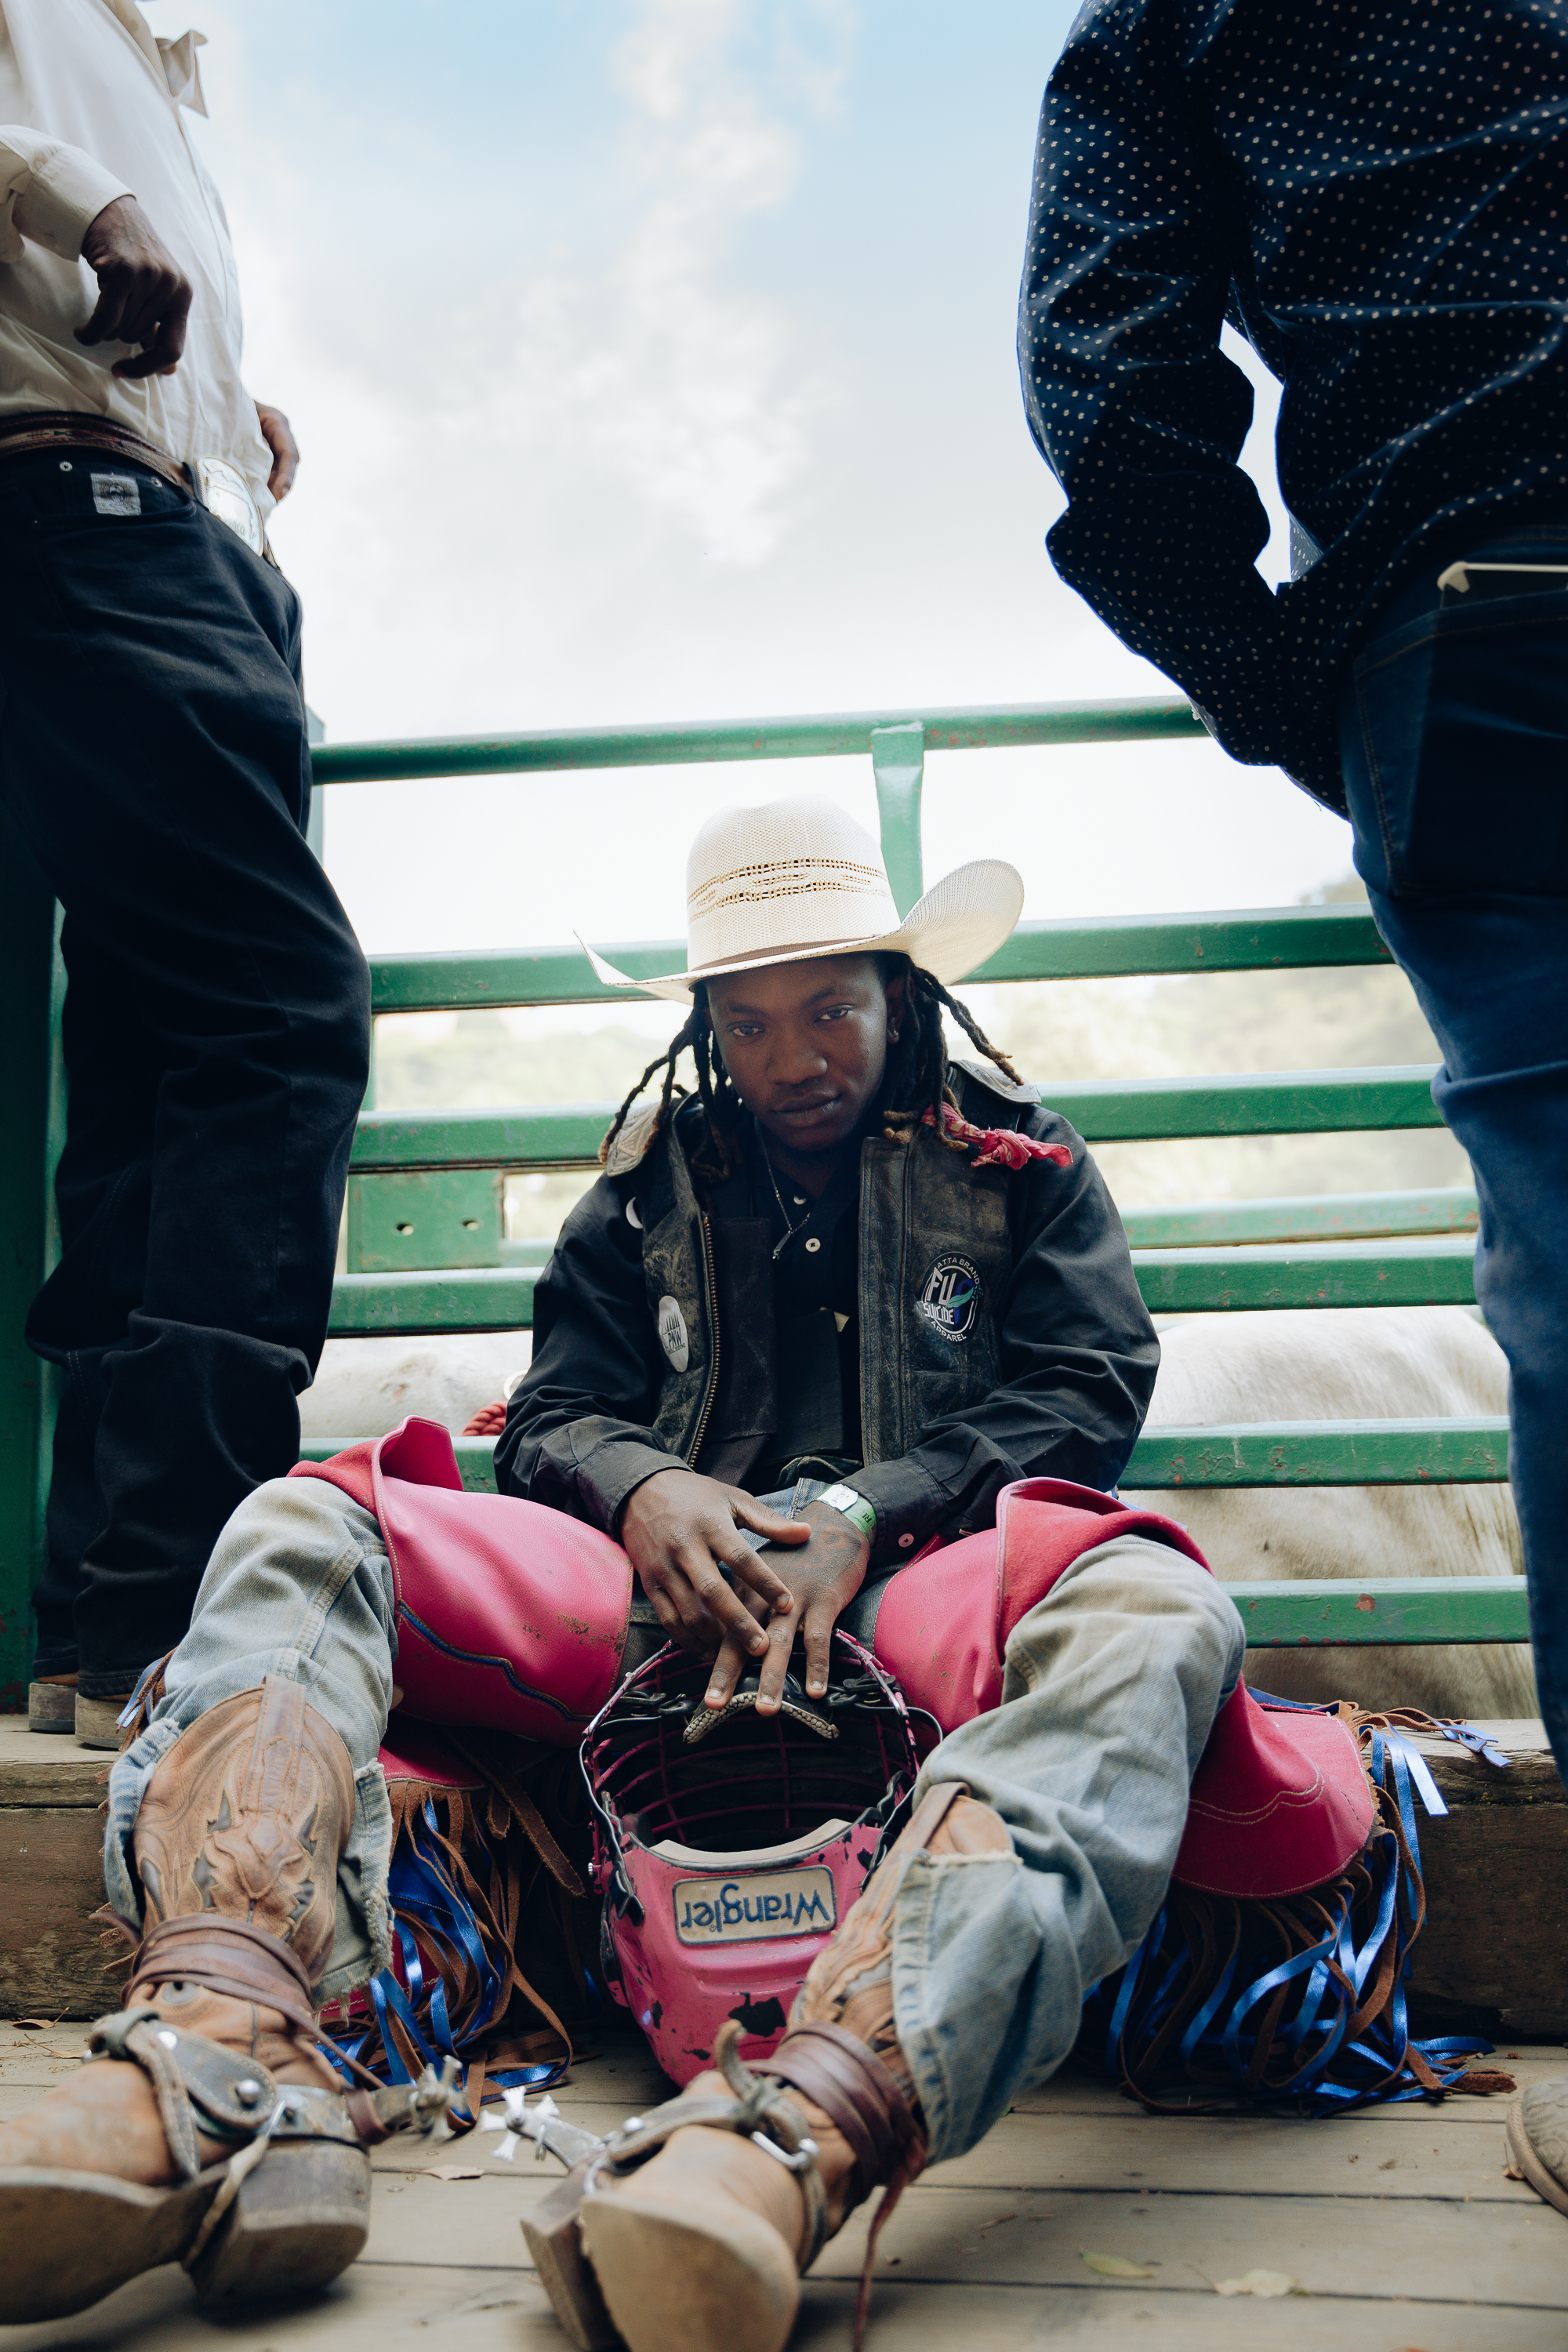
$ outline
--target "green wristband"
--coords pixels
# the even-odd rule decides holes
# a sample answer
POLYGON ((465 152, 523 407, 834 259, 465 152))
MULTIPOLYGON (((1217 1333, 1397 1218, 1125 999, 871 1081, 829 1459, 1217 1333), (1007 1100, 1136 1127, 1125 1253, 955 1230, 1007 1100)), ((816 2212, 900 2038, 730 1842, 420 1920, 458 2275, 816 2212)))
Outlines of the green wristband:
POLYGON ((857 1490, 843 1483, 829 1486, 817 1499, 833 1507, 852 1524, 868 1543, 875 1540, 878 1520, 874 1505, 857 1490))

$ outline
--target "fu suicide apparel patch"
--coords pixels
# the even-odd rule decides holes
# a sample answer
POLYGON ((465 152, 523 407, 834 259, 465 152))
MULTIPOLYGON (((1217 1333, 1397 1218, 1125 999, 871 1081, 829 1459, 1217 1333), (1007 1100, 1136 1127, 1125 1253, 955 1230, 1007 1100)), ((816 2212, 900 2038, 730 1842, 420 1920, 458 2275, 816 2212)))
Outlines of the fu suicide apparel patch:
POLYGON ((921 1283, 915 1302, 915 1313, 941 1338, 953 1345, 966 1340, 974 1327, 984 1291, 976 1266, 967 1257, 951 1252, 936 1258, 921 1283))

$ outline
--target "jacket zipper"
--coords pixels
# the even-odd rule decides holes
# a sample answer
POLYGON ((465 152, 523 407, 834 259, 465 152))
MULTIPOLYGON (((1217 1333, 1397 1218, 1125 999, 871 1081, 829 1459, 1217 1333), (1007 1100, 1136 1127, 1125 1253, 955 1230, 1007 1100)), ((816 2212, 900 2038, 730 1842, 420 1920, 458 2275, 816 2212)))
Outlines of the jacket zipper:
POLYGON ((715 1397, 720 1366, 721 1339, 717 1303, 716 1273, 710 1219, 706 1213, 700 1213, 710 1329, 711 1336, 711 1357, 708 1384, 693 1443, 686 1457, 689 1467, 694 1468, 703 1442, 715 1397))

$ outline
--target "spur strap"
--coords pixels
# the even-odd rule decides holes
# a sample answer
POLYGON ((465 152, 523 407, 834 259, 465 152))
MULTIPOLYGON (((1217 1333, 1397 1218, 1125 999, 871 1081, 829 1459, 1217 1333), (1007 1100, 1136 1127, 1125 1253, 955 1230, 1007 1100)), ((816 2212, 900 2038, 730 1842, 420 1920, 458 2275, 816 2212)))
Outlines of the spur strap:
POLYGON ((923 2145, 924 2137, 914 2113, 888 2070, 865 2043, 841 2027, 826 2023, 797 2026, 790 2031, 769 2058, 759 2063, 755 2072, 785 2082, 826 2112, 849 2145, 855 2159, 851 2202, 861 2203, 873 2188, 888 2181, 913 2146, 923 2145))
POLYGON ((319 2031, 313 2002, 313 1989, 300 1961, 289 1947, 273 1936, 240 1921, 210 1914, 178 1915, 153 1927, 143 1939, 129 1979, 134 1988, 182 1981, 276 2011, 314 2042, 319 2031))
POLYGON ((647 2117, 634 2117, 605 2141, 591 2161, 584 2189, 592 2195, 601 2170, 623 2178, 658 2150, 677 2131, 695 2126, 729 2131, 749 2138, 795 2175, 805 2200, 805 2230, 795 2261, 802 2273, 811 2267, 826 2239, 826 2200, 814 2141, 805 2117, 784 2092, 749 2068, 738 2058, 739 2025, 731 2021, 720 2031, 714 2056, 732 2094, 684 2095, 653 2111, 647 2117))

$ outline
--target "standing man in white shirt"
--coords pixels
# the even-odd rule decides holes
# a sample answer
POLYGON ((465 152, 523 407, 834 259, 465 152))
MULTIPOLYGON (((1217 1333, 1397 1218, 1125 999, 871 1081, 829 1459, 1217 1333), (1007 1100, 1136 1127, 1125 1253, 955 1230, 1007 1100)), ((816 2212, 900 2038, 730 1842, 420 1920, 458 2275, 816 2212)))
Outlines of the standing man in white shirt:
POLYGON ((64 1371, 37 1613, 39 1680, 75 1681, 78 1735, 117 1747, 113 1717, 143 1668, 180 1640, 214 1539, 243 1496, 297 1458, 297 1393, 310 1382, 324 1338, 348 1155, 369 1065, 369 979, 351 924, 305 839, 310 789, 300 670, 300 604, 267 548, 265 521, 299 463, 287 419, 244 390, 237 278, 221 201, 188 138, 180 109, 204 112, 195 34, 157 40, 130 0, 0 0, 0 802, 63 904, 69 1124, 56 1181, 63 1255, 28 1316, 28 1343, 64 1371))

